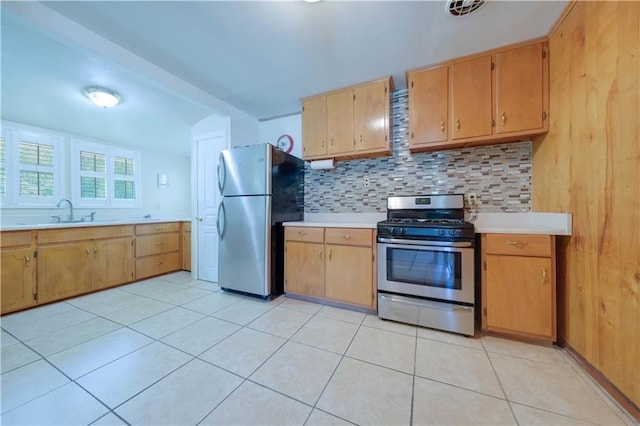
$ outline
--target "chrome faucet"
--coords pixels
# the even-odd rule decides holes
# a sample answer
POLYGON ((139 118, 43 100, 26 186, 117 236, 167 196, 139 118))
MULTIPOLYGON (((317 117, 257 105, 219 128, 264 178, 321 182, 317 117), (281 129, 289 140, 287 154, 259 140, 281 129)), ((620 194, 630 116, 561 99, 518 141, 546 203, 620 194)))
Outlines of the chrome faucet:
POLYGON ((58 202, 57 207, 61 207, 61 204, 66 201, 68 203, 69 207, 69 213, 68 222, 72 222, 74 220, 73 213, 73 207, 72 203, 69 199, 63 198, 65 199, 62 199, 58 202))

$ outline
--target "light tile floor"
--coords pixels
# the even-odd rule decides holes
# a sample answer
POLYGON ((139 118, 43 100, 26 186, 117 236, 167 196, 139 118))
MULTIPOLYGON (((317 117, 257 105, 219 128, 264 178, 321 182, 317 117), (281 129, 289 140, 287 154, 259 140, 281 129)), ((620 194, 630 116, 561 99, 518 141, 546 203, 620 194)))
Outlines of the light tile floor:
POLYGON ((283 297, 268 302, 223 292, 214 284, 193 280, 188 273, 181 272, 1 317, 1 424, 102 425, 289 424, 326 425, 350 424, 413 425, 428 424, 573 424, 632 425, 634 421, 560 349, 538 346, 487 336, 472 338, 381 320, 374 316, 283 297))

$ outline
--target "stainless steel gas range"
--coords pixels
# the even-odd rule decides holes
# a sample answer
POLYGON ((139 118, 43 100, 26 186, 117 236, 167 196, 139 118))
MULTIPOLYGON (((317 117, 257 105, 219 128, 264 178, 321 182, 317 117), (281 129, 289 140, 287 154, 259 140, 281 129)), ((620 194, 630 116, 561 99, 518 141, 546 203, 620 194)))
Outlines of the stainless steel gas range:
POLYGON ((449 195, 434 195, 389 197, 387 201, 387 220, 377 223, 378 270, 378 317, 474 336, 474 303, 475 299, 474 260, 475 233, 473 224, 464 220, 464 199, 462 194, 449 195))

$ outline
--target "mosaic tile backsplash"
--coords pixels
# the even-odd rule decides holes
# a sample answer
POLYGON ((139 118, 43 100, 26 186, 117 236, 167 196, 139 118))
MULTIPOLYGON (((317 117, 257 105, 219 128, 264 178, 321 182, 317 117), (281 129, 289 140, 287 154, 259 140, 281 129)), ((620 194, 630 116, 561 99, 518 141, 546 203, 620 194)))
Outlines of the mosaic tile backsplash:
POLYGON ((394 92, 392 103, 393 125, 393 155, 388 157, 337 162, 336 170, 312 170, 307 163, 305 173, 305 213, 353 213, 386 212, 386 197, 393 195, 408 195, 476 192, 478 199, 477 212, 526 212, 531 210, 531 142, 524 142, 423 153, 411 154, 408 147, 408 95, 406 90, 394 92), (370 181, 368 186, 364 185, 365 176, 370 181))

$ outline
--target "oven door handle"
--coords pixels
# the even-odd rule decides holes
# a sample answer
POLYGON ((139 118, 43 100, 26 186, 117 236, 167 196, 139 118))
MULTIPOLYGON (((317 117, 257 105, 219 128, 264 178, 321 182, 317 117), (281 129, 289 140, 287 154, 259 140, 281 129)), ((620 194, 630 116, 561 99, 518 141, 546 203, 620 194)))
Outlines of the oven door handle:
POLYGON ((395 238, 378 238, 378 242, 383 243, 391 243, 408 245, 425 246, 431 246, 454 247, 460 248, 465 247, 473 247, 473 242, 447 242, 443 241, 421 240, 393 239, 395 238))

